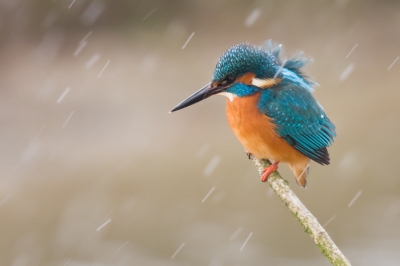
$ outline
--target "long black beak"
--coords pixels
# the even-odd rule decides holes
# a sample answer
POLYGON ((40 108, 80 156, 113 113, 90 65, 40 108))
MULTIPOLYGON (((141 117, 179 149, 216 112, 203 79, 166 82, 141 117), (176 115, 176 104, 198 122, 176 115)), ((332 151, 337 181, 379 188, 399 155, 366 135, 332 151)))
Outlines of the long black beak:
POLYGON ((184 108, 194 104, 207 98, 215 94, 222 92, 225 88, 221 87, 212 87, 211 82, 196 92, 180 103, 170 111, 170 113, 184 108))

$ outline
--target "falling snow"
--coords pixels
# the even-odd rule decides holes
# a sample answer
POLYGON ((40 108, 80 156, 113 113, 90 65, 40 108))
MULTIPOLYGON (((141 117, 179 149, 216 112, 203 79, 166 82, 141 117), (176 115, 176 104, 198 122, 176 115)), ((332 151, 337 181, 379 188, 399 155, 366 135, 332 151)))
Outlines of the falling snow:
POLYGON ((348 205, 349 208, 354 204, 357 199, 361 196, 362 192, 361 189, 354 197, 350 202, 348 205))
POLYGON ((344 155, 339 163, 339 168, 345 171, 346 170, 347 170, 352 166, 355 164, 356 156, 354 152, 352 151, 348 151, 348 152, 344 154, 344 155))
POLYGON ((99 1, 92 1, 90 5, 88 7, 83 13, 81 17, 81 23, 86 26, 89 26, 95 23, 96 21, 103 12, 105 9, 105 5, 103 2, 99 1))
POLYGON ((273 75, 273 79, 277 78, 281 71, 282 71, 283 67, 286 63, 286 60, 284 60, 277 71, 276 72, 274 76, 273 75))
POLYGON ((99 231, 104 227, 111 222, 111 219, 109 219, 100 226, 95 230, 98 231, 99 231))
POLYGON ((74 54, 73 52, 74 57, 78 56, 79 54, 87 44, 87 43, 88 42, 84 41, 80 43, 79 44, 77 48, 74 52, 74 54))
POLYGON ((341 173, 341 176, 345 177, 358 178, 363 171, 367 163, 366 162, 362 160, 363 156, 363 155, 358 153, 354 150, 351 150, 344 152, 340 160, 337 165, 341 173))
POLYGON ((357 43, 350 51, 345 58, 346 60, 358 45, 357 43))
POLYGON ((229 237, 229 241, 233 241, 242 231, 243 229, 244 228, 240 227, 229 237))
POLYGON ((261 10, 259 8, 255 8, 257 9, 254 9, 246 19, 245 22, 245 26, 247 27, 251 27, 260 16, 261 14, 261 10))
POLYGON ((56 59, 58 54, 65 39, 64 34, 57 32, 50 31, 45 34, 45 35, 38 47, 35 54, 36 59, 41 63, 47 65, 51 63, 56 59))
POLYGON ((140 69, 145 72, 150 73, 155 71, 156 70, 159 63, 158 60, 159 60, 157 55, 153 54, 149 54, 144 57, 140 64, 140 69))
POLYGON ((297 181, 299 181, 304 174, 309 168, 310 165, 308 163, 307 165, 303 170, 301 174, 300 173, 299 177, 296 177, 297 181))
POLYGON ((187 40, 183 46, 182 49, 186 49, 185 48, 193 36, 194 36, 195 32, 193 32, 187 40))
POLYGON ((75 58, 76 57, 77 57, 83 49, 87 44, 88 42, 85 40, 91 35, 92 31, 90 31, 79 43, 77 48, 74 52, 73 54, 75 58))
POLYGON ((203 156, 210 148, 211 146, 209 144, 205 144, 207 145, 202 146, 198 151, 196 155, 199 157, 203 156))
POLYGON ((335 215, 328 220, 328 221, 323 224, 323 227, 325 227, 333 221, 337 216, 336 213, 335 215))
POLYGON ((57 101, 58 105, 60 103, 69 92, 70 91, 70 87, 67 87, 64 91, 60 96, 57 101))
POLYGON ((174 253, 171 257, 171 259, 174 259, 179 252, 183 247, 185 244, 186 243, 182 243, 174 253))
POLYGON ((67 266, 69 262, 70 262, 72 258, 67 259, 69 260, 63 265, 66 266, 67 266))
POLYGON ((97 53, 95 54, 86 62, 85 67, 88 69, 92 67, 100 58, 100 55, 101 54, 97 53))
POLYGON ((249 240, 253 233, 254 232, 251 232, 243 244, 240 249, 240 251, 242 251, 249 240))
POLYGON ((87 39, 92 33, 92 31, 91 31, 79 42, 81 43, 85 42, 87 39))
POLYGON ((397 58, 391 63, 387 69, 388 70, 390 70, 392 67, 398 60, 400 56, 397 56, 399 57, 395 57, 397 58))
POLYGON ((341 74, 339 78, 341 80, 339 81, 343 81, 346 80, 353 71, 355 67, 356 66, 352 63, 350 63, 344 70, 341 74))
POLYGON ((145 20, 157 10, 157 8, 155 8, 149 12, 143 19, 144 20, 145 20))
POLYGON ((99 79, 100 77, 110 62, 110 61, 109 59, 101 71, 98 76, 99 79))
POLYGON ((74 0, 73 0, 69 6, 68 9, 70 9, 74 3, 76 1, 74 0))
POLYGON ((211 160, 204 170, 203 173, 206 177, 211 175, 214 171, 220 162, 221 160, 220 156, 216 155, 211 159, 211 160))
POLYGON ((44 130, 46 126, 47 125, 43 125, 39 132, 34 136, 27 146, 23 151, 21 155, 21 161, 24 162, 25 162, 34 157, 37 152, 38 148, 38 139, 41 134, 44 130))
POLYGON ((74 113, 74 111, 72 111, 64 123, 62 127, 63 130, 74 113))
POLYGON ((214 191, 215 187, 213 187, 207 194, 203 199, 201 202, 204 203, 209 196, 210 196, 213 191, 214 191))
POLYGON ((126 241, 123 245, 116 250, 116 252, 118 252, 130 242, 131 241, 126 241))

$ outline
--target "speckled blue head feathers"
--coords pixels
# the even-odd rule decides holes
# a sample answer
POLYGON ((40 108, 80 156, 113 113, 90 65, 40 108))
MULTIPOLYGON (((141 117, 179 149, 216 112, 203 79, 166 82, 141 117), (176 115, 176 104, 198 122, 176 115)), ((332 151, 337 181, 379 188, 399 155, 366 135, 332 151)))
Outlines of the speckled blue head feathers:
POLYGON ((222 80, 229 76, 237 77, 250 72, 254 73, 257 77, 264 78, 272 77, 276 71, 275 69, 278 64, 274 57, 265 50, 260 47, 254 46, 247 43, 243 43, 234 46, 227 50, 220 58, 215 68, 213 80, 218 81, 222 80))
POLYGON ((266 79, 283 76, 282 69, 284 69, 291 72, 303 80, 309 85, 314 85, 315 83, 302 73, 301 68, 309 62, 300 52, 293 57, 286 60, 282 60, 281 55, 283 50, 282 45, 278 45, 269 40, 267 40, 264 46, 257 46, 246 43, 236 45, 227 50, 220 58, 215 68, 214 72, 213 81, 220 81, 225 79, 230 76, 236 78, 248 73, 254 73, 257 78, 266 79))

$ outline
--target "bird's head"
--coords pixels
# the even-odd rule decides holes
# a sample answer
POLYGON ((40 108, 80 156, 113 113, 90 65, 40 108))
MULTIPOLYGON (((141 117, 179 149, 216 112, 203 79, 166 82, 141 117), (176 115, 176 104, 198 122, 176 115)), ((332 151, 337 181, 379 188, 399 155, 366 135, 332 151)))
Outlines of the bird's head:
POLYGON ((221 94, 227 96, 231 101, 235 97, 241 97, 253 94, 260 90, 278 84, 281 78, 279 71, 281 63, 275 53, 279 53, 279 50, 269 51, 265 49, 245 43, 233 46, 220 57, 215 69, 212 81, 183 101, 170 111, 173 112, 182 109, 216 94, 221 94))

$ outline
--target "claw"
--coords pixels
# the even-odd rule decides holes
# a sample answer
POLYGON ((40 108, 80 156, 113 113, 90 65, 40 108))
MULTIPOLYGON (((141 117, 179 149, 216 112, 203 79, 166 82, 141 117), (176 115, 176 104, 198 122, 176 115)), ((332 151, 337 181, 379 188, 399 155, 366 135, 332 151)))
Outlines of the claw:
POLYGON ((266 182, 270 174, 278 169, 278 167, 279 161, 274 162, 272 165, 271 165, 263 169, 263 173, 261 177, 261 181, 264 182, 266 182))
POLYGON ((252 153, 251 153, 248 151, 246 151, 247 156, 249 160, 252 159, 252 155, 253 157, 252 153))

